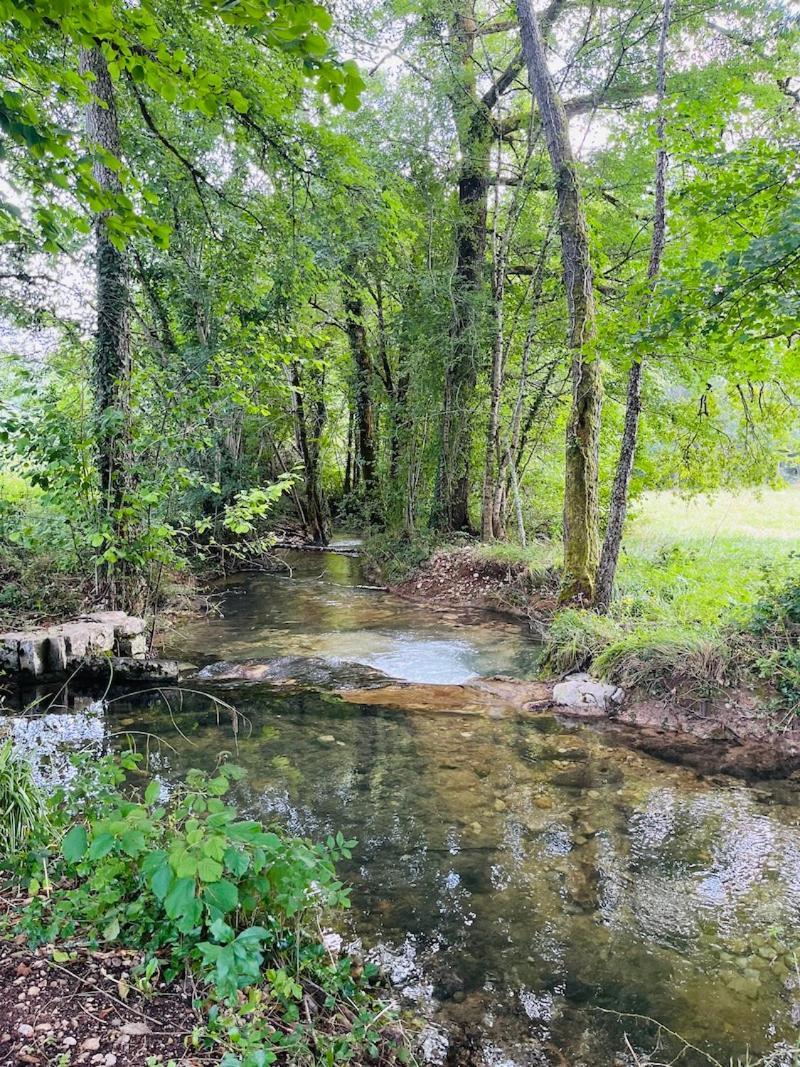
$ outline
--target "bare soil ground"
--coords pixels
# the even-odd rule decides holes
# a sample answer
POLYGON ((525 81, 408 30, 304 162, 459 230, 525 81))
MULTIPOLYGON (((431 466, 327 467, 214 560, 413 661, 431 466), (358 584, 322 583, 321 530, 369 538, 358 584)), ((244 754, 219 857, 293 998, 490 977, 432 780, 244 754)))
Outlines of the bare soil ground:
POLYGON ((461 607, 486 608, 536 620, 548 618, 557 608, 556 593, 557 585, 537 587, 526 563, 485 558, 471 547, 457 549, 448 549, 437 552, 405 579, 391 588, 392 592, 412 600, 461 607))
POLYGON ((51 946, 31 951, 20 938, 4 941, 0 961, 0 1065, 98 1065, 102 1067, 146 1067, 149 1057, 158 1057, 157 1063, 173 1061, 185 1067, 200 1067, 215 1062, 208 1053, 191 1050, 189 1039, 200 1018, 192 1007, 192 989, 187 983, 177 982, 145 998, 131 986, 131 968, 139 961, 135 953, 123 950, 94 951, 80 950, 62 964, 53 959, 51 946))

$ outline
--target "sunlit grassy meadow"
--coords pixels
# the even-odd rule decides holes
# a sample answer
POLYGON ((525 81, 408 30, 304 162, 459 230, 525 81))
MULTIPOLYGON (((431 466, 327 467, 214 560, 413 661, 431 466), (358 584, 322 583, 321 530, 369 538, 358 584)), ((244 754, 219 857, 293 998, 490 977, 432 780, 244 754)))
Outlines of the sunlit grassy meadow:
POLYGON ((776 577, 789 566, 791 553, 800 552, 800 486, 685 499, 668 492, 647 494, 637 505, 627 529, 619 571, 619 585, 615 611, 654 619, 667 612, 673 622, 713 624, 756 601, 767 573, 776 577))
MULTIPOLYGON (((701 693, 725 680, 734 680, 748 670, 771 681, 785 696, 784 705, 791 707, 800 692, 800 663, 794 640, 779 619, 793 612, 791 593, 775 591, 794 589, 800 565, 800 486, 685 498, 673 492, 650 492, 637 501, 629 517, 618 570, 616 592, 609 615, 571 608, 558 612, 547 628, 543 669, 556 675, 587 667, 628 687, 658 690, 678 674, 691 679, 701 693), (762 633, 760 646, 736 636, 759 630, 754 615, 763 616, 765 604, 784 596, 762 633)), ((552 542, 534 541, 524 550, 513 544, 481 546, 476 550, 485 556, 510 562, 522 559, 552 587, 560 561, 560 546, 552 542)))
MULTIPOLYGON (((800 553, 800 486, 685 498, 673 492, 649 492, 637 501, 630 514, 619 565, 617 590, 611 615, 639 618, 643 621, 713 625, 756 602, 766 576, 779 576, 790 564, 792 553, 800 553)), ((525 558, 534 572, 561 565, 560 545, 536 539, 524 550, 512 543, 478 546, 479 554, 509 562, 525 558)))

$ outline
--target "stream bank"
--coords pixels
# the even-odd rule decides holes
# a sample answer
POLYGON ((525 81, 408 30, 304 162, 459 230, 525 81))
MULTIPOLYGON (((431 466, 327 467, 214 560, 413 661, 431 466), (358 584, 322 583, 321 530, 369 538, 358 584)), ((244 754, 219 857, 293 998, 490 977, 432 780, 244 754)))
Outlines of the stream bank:
MULTIPOLYGON (((690 632, 671 652, 668 641, 654 633, 652 664, 647 663, 648 650, 646 638, 638 649, 633 641, 630 653, 620 655, 609 680, 627 687, 623 704, 602 709, 593 704, 561 709, 562 713, 596 721, 605 719, 622 729, 632 745, 654 755, 710 773, 730 773, 741 777, 776 776, 793 773, 800 765, 800 730, 795 722, 797 710, 761 677, 748 676, 733 662, 731 675, 746 675, 737 681, 724 677, 725 642, 695 640, 690 632)), ((558 609, 558 573, 547 567, 534 572, 523 559, 489 557, 475 546, 439 549, 391 586, 391 592, 413 602, 471 610, 488 608, 508 617, 527 619, 532 635, 544 645, 545 674, 550 673, 555 679, 551 687, 575 671, 591 670, 592 661, 605 649, 599 632, 608 625, 607 646, 615 639, 605 618, 576 612, 576 630, 554 639, 550 626, 558 609)), ((624 644, 624 628, 615 637, 624 644)), ((740 637, 734 636, 735 645, 747 644, 740 637)), ((775 652, 767 646, 764 655, 775 652)))

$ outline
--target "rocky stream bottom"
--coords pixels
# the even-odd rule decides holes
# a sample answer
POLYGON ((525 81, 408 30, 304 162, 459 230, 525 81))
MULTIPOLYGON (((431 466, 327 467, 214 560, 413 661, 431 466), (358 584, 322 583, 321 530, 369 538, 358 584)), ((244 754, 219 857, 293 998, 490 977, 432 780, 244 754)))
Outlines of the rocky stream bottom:
POLYGON ((197 691, 156 690, 137 694, 113 693, 111 702, 66 701, 44 714, 8 716, 3 724, 34 757, 43 781, 69 775, 64 752, 71 747, 102 749, 123 745, 128 732, 144 731, 165 739, 170 747, 150 743, 150 766, 166 785, 194 765, 210 769, 224 751, 250 772, 235 796, 240 808, 316 838, 340 830, 360 843, 342 874, 353 886, 353 911, 340 933, 344 943, 380 962, 400 1002, 426 1020, 421 1043, 428 1063, 602 1065, 653 1062, 724 1063, 779 1050, 773 1062, 791 1064, 800 1008, 797 960, 800 901, 800 783, 793 778, 744 784, 724 775, 703 776, 631 749, 616 732, 543 711, 515 709, 502 700, 472 702, 443 686, 438 707, 392 707, 391 691, 369 688, 340 695, 301 687, 217 682, 196 683, 197 691), (201 690, 204 686, 238 710, 234 718, 201 690))
MULTIPOLYGON (((353 886, 353 906, 338 932, 344 948, 378 960, 399 1003, 420 1018, 423 1063, 494 1067, 627 1067, 636 1064, 744 1064, 797 1065, 800 1034, 800 775, 794 741, 776 747, 756 718, 679 711, 657 701, 553 710, 551 689, 535 681, 539 650, 526 625, 483 612, 423 605, 366 586, 356 558, 330 553, 286 552, 284 574, 236 576, 220 587, 221 612, 182 622, 168 640, 167 654, 202 668, 193 679, 85 694, 56 686, 1 716, 0 725, 29 754, 43 783, 70 780, 69 749, 101 753, 138 739, 165 791, 192 766, 210 770, 225 755, 249 771, 233 798, 242 810, 316 839, 339 830, 359 843, 340 873, 353 886)), ((146 1067, 149 1055, 173 1056, 173 1044, 155 1050, 150 1039, 114 1044, 130 1020, 98 993, 91 1008, 115 1040, 93 1050, 71 1027, 40 1037, 53 1003, 68 1018, 87 1008, 87 987, 61 974, 32 981, 14 945, 0 969, 0 1062, 113 1062, 146 1067), (21 1060, 20 1003, 31 1003, 28 1020, 40 1060, 21 1060)), ((161 1028, 180 1036, 189 1016, 161 1028)))

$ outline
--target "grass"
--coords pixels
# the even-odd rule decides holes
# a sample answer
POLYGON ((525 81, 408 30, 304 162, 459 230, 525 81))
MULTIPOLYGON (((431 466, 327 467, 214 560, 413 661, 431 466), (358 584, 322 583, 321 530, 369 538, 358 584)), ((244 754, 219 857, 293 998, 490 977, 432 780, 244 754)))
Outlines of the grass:
MULTIPOLYGON (((798 707, 800 653, 794 619, 800 540, 800 486, 684 499, 673 492, 648 493, 636 502, 626 531, 613 604, 608 617, 567 608, 557 614, 549 627, 543 667, 557 676, 586 668, 627 688, 663 692, 683 692, 707 695, 754 675, 771 683, 778 696, 776 706, 798 707), (757 622, 767 612, 769 625, 757 622)), ((512 544, 480 546, 476 551, 486 558, 527 562, 534 576, 559 565, 560 545, 535 541, 526 550, 512 544)))
MULTIPOLYGON (((788 570, 791 553, 800 551, 800 486, 775 489, 752 490, 686 499, 672 492, 647 492, 636 502, 627 527, 619 565, 612 617, 639 619, 644 622, 712 627, 757 603, 767 570, 771 575, 788 570)), ((526 561, 534 574, 561 565, 561 545, 553 542, 535 540, 524 549, 512 542, 475 546, 480 557, 508 562, 526 561)))
POLYGON ((766 571, 788 570, 791 553, 800 550, 800 487, 796 487, 727 493, 687 500, 666 492, 646 494, 637 504, 626 534, 619 568, 617 597, 612 614, 683 624, 712 626, 756 604, 766 571))
POLYGON ((41 794, 33 781, 29 764, 14 754, 11 739, 0 743, 0 856, 10 855, 21 847, 28 835, 35 830, 40 830, 47 825, 47 816, 44 801, 41 794))

